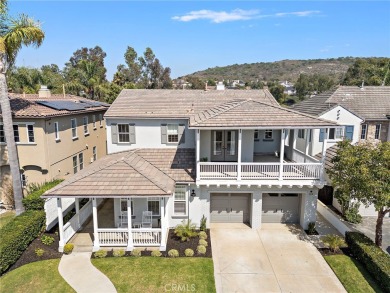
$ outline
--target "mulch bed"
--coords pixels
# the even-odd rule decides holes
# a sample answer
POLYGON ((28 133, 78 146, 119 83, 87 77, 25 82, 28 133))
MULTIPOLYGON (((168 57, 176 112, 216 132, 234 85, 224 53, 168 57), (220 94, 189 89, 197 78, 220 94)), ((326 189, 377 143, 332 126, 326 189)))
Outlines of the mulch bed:
POLYGON ((319 252, 324 256, 335 255, 342 255, 351 256, 350 251, 351 250, 347 247, 343 247, 345 248, 340 248, 340 250, 335 252, 332 251, 328 248, 318 248, 319 252))
POLYGON ((307 235, 319 235, 319 234, 315 229, 314 233, 310 233, 309 230, 304 230, 307 235))
POLYGON ((62 253, 58 252, 59 242, 59 236, 55 232, 55 228, 50 231, 44 233, 31 242, 27 249, 25 250, 16 263, 11 266, 7 271, 8 272, 29 263, 44 260, 53 259, 57 259, 62 257, 62 253), (40 239, 42 235, 46 235, 54 238, 54 242, 49 246, 42 243, 40 239), (44 250, 44 254, 40 257, 36 255, 35 250, 39 248, 44 250))
POLYGON ((211 258, 212 256, 211 242, 210 235, 210 230, 206 229, 208 246, 206 248, 206 254, 204 255, 198 255, 197 252, 196 252, 199 240, 199 237, 195 237, 190 239, 190 240, 185 242, 181 242, 180 238, 179 238, 175 236, 173 228, 169 230, 167 245, 167 252, 171 249, 175 249, 179 251, 179 256, 185 256, 184 252, 186 248, 191 248, 194 252, 194 256, 192 257, 206 257, 211 258))

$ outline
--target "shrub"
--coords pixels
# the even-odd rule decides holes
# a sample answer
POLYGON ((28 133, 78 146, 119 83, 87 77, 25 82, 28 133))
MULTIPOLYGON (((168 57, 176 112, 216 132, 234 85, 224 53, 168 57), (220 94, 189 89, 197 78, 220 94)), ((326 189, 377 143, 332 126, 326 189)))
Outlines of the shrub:
POLYGON ((322 240, 330 249, 331 251, 335 252, 339 250, 341 246, 342 247, 345 246, 345 242, 343 238, 337 235, 331 234, 330 234, 323 237, 322 240))
POLYGON ((377 281, 379 285, 383 288, 385 292, 390 292, 390 256, 377 246, 375 244, 372 240, 363 234, 359 232, 346 232, 346 241, 349 247, 351 252, 356 259, 361 262, 377 281))
POLYGON ((197 253, 200 254, 204 255, 205 254, 207 249, 206 248, 206 247, 202 245, 198 245, 200 246, 197 246, 197 253))
POLYGON ((39 248, 38 248, 36 249, 35 250, 35 254, 39 257, 43 256, 43 255, 45 251, 43 249, 39 248))
POLYGON ((34 191, 27 195, 22 201, 24 206, 26 210, 44 210, 44 206, 45 200, 40 197, 42 194, 55 186, 62 182, 64 180, 54 180, 43 184, 38 190, 37 187, 31 189, 34 190, 34 191))
POLYGON ((197 232, 195 231, 196 227, 196 225, 192 223, 191 224, 191 220, 186 221, 184 220, 183 219, 182 224, 177 225, 174 231, 175 235, 180 238, 182 242, 187 241, 191 238, 197 236, 197 232))
POLYGON ((53 244, 54 240, 54 238, 50 236, 44 235, 42 235, 41 238, 41 242, 46 245, 49 246, 52 244, 53 244))
POLYGON ((184 253, 185 253, 185 256, 190 257, 192 257, 194 255, 194 251, 192 249, 188 248, 189 249, 186 249, 184 253))
POLYGON ((362 217, 359 213, 359 208, 360 204, 357 202, 355 203, 351 203, 349 207, 345 212, 344 215, 346 220, 351 223, 361 223, 362 221, 362 217))
POLYGON ((132 256, 136 257, 140 257, 141 255, 141 249, 133 249, 133 251, 131 253, 132 256))
POLYGON ((200 221, 200 231, 206 231, 207 218, 203 215, 200 221))
POLYGON ((97 258, 105 258, 107 255, 107 251, 102 249, 99 250, 94 253, 94 257, 97 258))
POLYGON ((71 254, 74 248, 74 244, 70 243, 66 243, 68 244, 65 244, 63 250, 64 254, 71 254))
POLYGON ((163 254, 161 252, 157 250, 153 250, 151 253, 151 256, 154 257, 159 257, 163 254))
POLYGON ((178 250, 174 249, 172 249, 168 251, 168 256, 171 257, 178 257, 179 255, 179 254, 178 250))
POLYGON ((125 254, 125 250, 121 249, 117 250, 114 250, 113 252, 113 256, 116 257, 123 257, 125 254))
POLYGON ((199 233, 199 238, 202 239, 206 240, 208 237, 206 232, 202 231, 200 232, 199 233))
POLYGON ((316 230, 316 223, 314 222, 309 222, 308 227, 308 234, 312 235, 315 234, 316 230))
POLYGON ((207 247, 208 246, 208 242, 206 240, 202 239, 200 239, 198 243, 200 245, 207 247))
POLYGON ((45 213, 42 211, 27 211, 16 217, 0 229, 0 275, 4 273, 9 267, 15 263, 28 246, 40 233, 45 223, 45 213))

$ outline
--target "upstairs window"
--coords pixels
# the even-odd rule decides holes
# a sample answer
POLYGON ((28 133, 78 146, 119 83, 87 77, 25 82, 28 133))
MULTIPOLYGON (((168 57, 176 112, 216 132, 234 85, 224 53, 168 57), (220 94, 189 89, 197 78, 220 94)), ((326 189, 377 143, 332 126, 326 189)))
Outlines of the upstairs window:
MULTIPOLYGON (((13 129, 14 137, 15 142, 20 142, 19 133, 19 126, 17 125, 13 125, 13 129)), ((0 143, 5 143, 6 141, 5 135, 4 126, 3 124, 0 124, 0 143)))
POLYGON ((376 124, 375 133, 375 139, 378 139, 379 141, 380 138, 381 124, 376 124))
POLYGON ((28 142, 30 143, 34 143, 35 142, 34 133, 34 126, 30 124, 28 124, 27 127, 28 142))
POLYGON ((129 124, 118 124, 118 142, 123 143, 129 143, 130 141, 130 135, 129 128, 129 124))
POLYGON ((58 140, 60 139, 59 130, 59 124, 60 123, 56 122, 55 121, 54 126, 55 139, 58 140))
POLYGON ((0 143, 5 143, 5 137, 4 128, 2 124, 0 124, 0 143))
POLYGON ((159 198, 157 198, 151 197, 153 198, 148 198, 148 211, 151 211, 153 216, 157 216, 160 215, 160 203, 159 198))
POLYGON ((83 122, 84 134, 89 134, 88 125, 88 117, 86 116, 83 117, 83 122))
POLYGON ((341 139, 343 135, 343 131, 342 128, 330 128, 329 131, 329 137, 328 137, 330 140, 341 139))
POLYGON ((178 131, 178 124, 168 124, 167 127, 167 133, 168 143, 178 143, 179 134, 178 131))
POLYGON ((71 126, 72 134, 72 138, 77 138, 77 121, 74 117, 72 120, 71 118, 71 126))
POLYGON ((19 131, 19 126, 17 125, 13 125, 14 138, 15 142, 20 142, 19 131))
POLYGON ((73 170, 74 174, 76 174, 78 170, 77 156, 73 156, 73 170))
POLYGON ((97 148, 95 145, 93 148, 93 161, 96 161, 97 159, 97 148))
POLYGON ((79 156, 79 169, 82 170, 84 165, 83 158, 83 153, 80 153, 79 156))
POLYGON ((366 139, 367 135, 367 124, 362 124, 361 127, 361 139, 364 140, 366 139))

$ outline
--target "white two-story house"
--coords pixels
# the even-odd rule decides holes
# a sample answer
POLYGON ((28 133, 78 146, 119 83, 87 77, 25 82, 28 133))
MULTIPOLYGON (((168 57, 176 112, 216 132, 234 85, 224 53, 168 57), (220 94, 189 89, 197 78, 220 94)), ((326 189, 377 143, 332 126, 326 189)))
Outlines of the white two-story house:
MULTIPOLYGON (((104 246, 125 246, 129 250, 136 246, 157 246, 163 251, 166 247, 167 231, 184 220, 190 220, 199 226, 202 216, 206 217, 208 227, 213 223, 245 223, 253 228, 260 228, 262 223, 297 223, 306 229, 309 222, 315 221, 318 190, 324 185, 324 157, 319 160, 297 149, 297 139, 301 131, 337 127, 336 123, 279 106, 267 89, 261 90, 216 90, 212 91, 192 90, 123 90, 105 114, 107 129, 108 155, 46 193, 45 197, 57 197, 59 216, 62 217, 61 199, 69 197, 78 198, 90 198, 94 224, 94 249, 104 246), (104 205, 98 210, 100 201, 104 205)), ((60 248, 69 239, 60 222, 60 248)))

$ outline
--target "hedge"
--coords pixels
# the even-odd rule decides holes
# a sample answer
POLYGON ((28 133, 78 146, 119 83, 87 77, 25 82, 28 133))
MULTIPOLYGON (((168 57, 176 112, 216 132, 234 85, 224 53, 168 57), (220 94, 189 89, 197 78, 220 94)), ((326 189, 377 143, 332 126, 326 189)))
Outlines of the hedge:
POLYGON ((377 281, 378 284, 383 288, 385 292, 390 292, 390 256, 377 246, 375 244, 372 240, 363 234, 359 232, 346 232, 346 241, 349 247, 351 252, 355 258, 361 262, 377 281))
POLYGON ((0 229, 0 276, 11 266, 15 263, 33 240, 38 236, 45 224, 45 211, 26 211, 12 220, 0 229))
POLYGON ((37 190, 27 195, 22 201, 24 206, 26 210, 44 210, 44 206, 45 200, 41 198, 41 195, 45 192, 49 190, 57 185, 63 181, 64 180, 55 180, 48 182, 43 185, 37 190))

